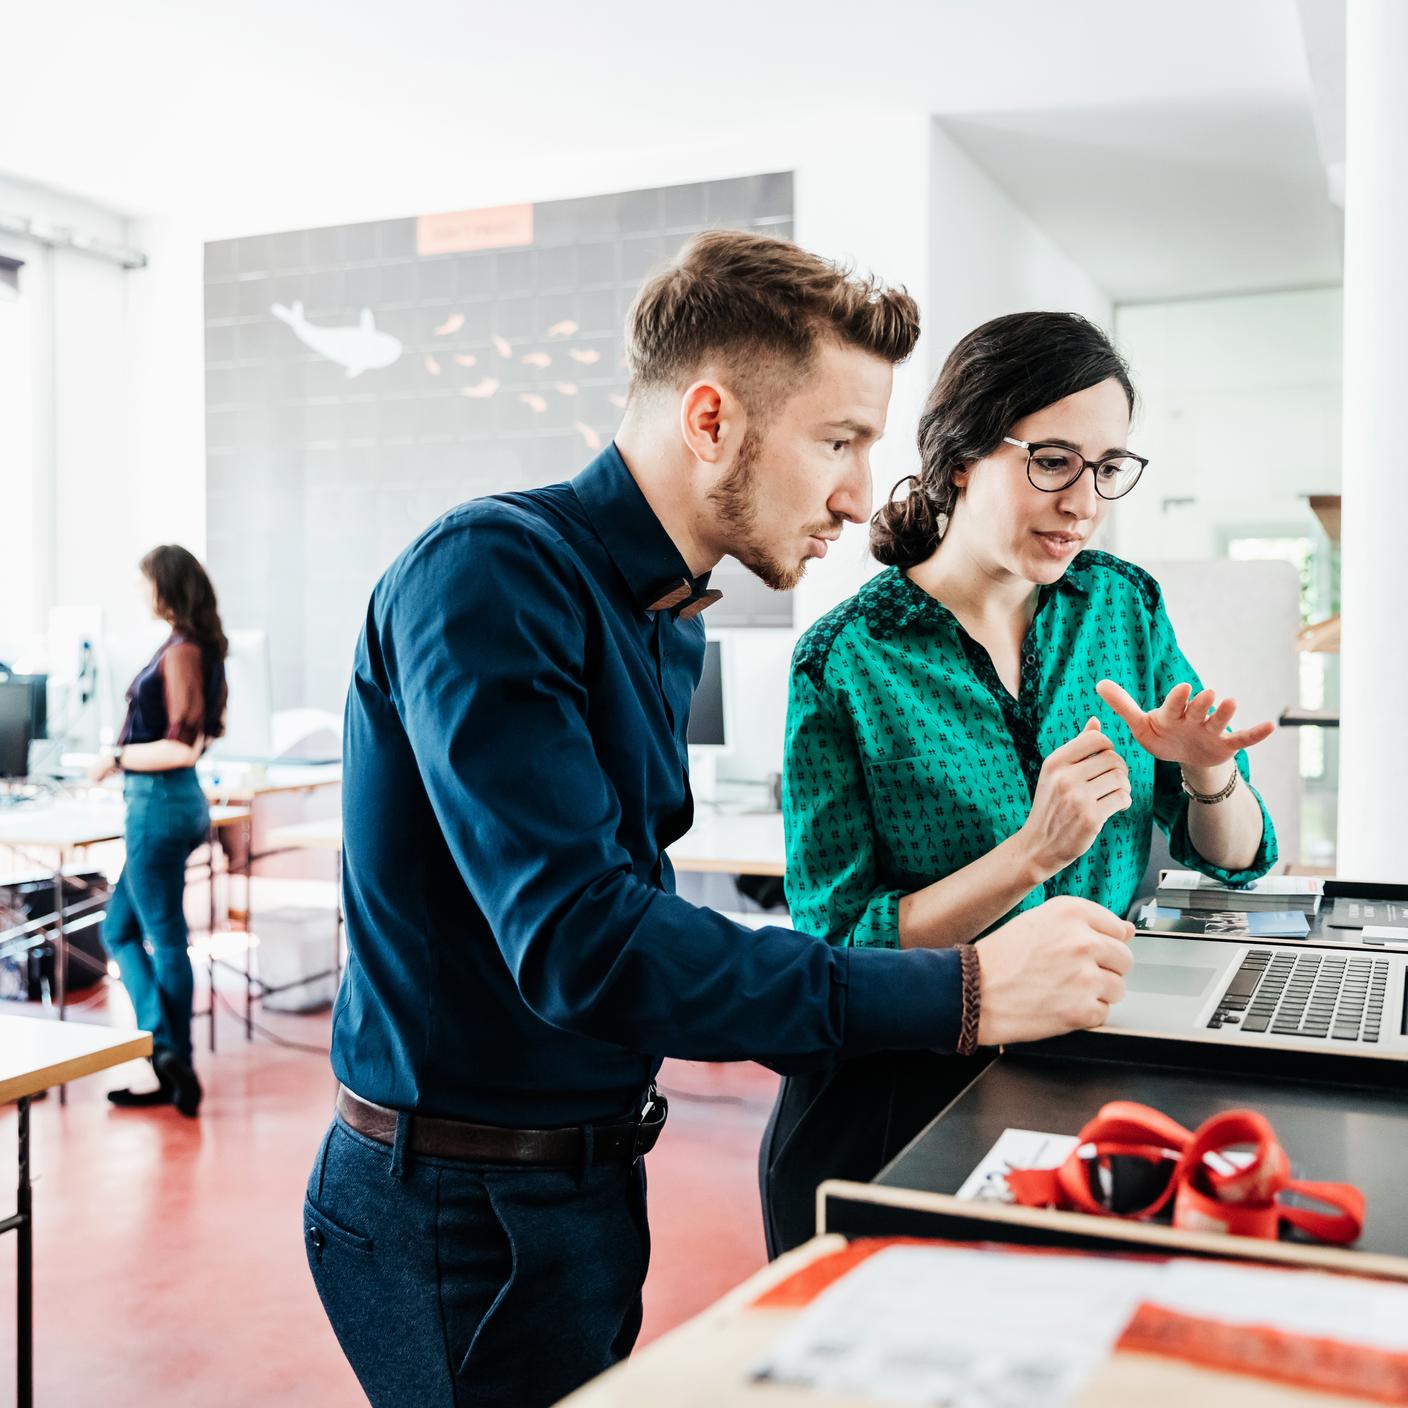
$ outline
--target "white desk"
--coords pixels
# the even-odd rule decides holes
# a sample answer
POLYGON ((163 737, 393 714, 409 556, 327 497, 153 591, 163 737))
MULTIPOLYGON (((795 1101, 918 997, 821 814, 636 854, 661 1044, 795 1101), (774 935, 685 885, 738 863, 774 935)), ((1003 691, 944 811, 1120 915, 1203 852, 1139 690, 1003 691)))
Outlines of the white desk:
POLYGON ((252 804, 264 796, 302 791, 312 791, 342 784, 342 767, 340 763, 318 764, 260 764, 207 762, 198 765, 198 775, 208 798, 216 802, 252 804))
POLYGON ((0 1015, 0 1102, 18 1102, 18 1173, 15 1215, 0 1222, 0 1232, 17 1232, 17 1402, 21 1408, 31 1408, 33 1396, 33 1228, 29 1128, 30 1098, 46 1089, 95 1072, 150 1055, 153 1046, 150 1034, 75 1023, 60 1025, 41 1019, 0 1015))
POLYGON ((781 877, 785 874, 785 845, 781 813, 722 812, 700 807, 690 831, 667 850, 676 871, 683 871, 781 877))
MULTIPOLYGON (((668 853, 676 871, 782 876, 785 872, 785 854, 781 813, 732 813, 700 810, 690 831, 669 848, 668 853)), ((296 847, 341 851, 342 831, 340 819, 329 818, 272 829, 266 839, 272 848, 296 847)))
MULTIPOLYGON (((691 830, 671 846, 668 852, 676 871, 781 876, 785 874, 785 850, 782 817, 778 812, 726 812, 700 807, 691 830)), ((204 789, 213 801, 236 802, 252 807, 259 797, 285 792, 317 789, 342 783, 341 765, 310 767, 275 766, 258 773, 253 769, 221 771, 218 783, 203 778, 204 789)), ((271 829, 266 840, 272 849, 301 848, 341 851, 342 827, 337 817, 271 829)), ((24 807, 29 819, 21 844, 66 844, 71 847, 120 837, 120 830, 81 841, 72 838, 72 826, 82 824, 76 812, 70 820, 55 823, 54 840, 39 840, 43 809, 24 807)), ((249 819, 250 810, 212 806, 212 820, 216 826, 249 819)), ((100 830, 122 820, 100 804, 93 804, 90 819, 100 830)), ((8 823, 20 820, 15 816, 0 818, 0 844, 10 844, 8 823)), ((56 813, 70 805, 64 802, 43 810, 56 813)))
MULTIPOLYGON (((276 839, 280 827, 261 840, 262 849, 255 850, 255 813, 262 799, 299 793, 310 793, 342 785, 342 763, 280 763, 276 761, 220 760, 206 759, 197 767, 204 793, 212 803, 236 803, 246 808, 242 830, 242 868, 245 880, 244 928, 252 934, 256 929, 253 911, 253 872, 255 864, 288 849, 301 848, 298 843, 286 843, 276 839)), ((245 1030, 247 1041, 253 1038, 253 1005, 256 997, 274 990, 261 983, 257 994, 247 955, 243 973, 245 981, 245 1030)), ((335 959, 331 974, 340 971, 340 923, 334 938, 335 959)), ((214 1020, 211 1025, 212 1049, 214 1037, 214 1020)), ((296 986, 322 975, 313 975, 296 986)))
MULTIPOLYGON (((51 800, 41 798, 0 809, 0 846, 18 849, 28 847, 66 851, 123 839, 125 824, 125 806, 115 792, 111 798, 84 799, 62 798, 51 800)), ((212 826, 217 829, 244 821, 249 816, 248 807, 216 804, 210 808, 212 826)))
MULTIPOLYGON (((71 797, 43 797, 0 809, 0 846, 17 851, 32 849, 56 853, 57 863, 50 871, 54 888, 55 992, 60 1022, 66 1018, 67 910, 62 884, 72 851, 124 839, 126 809, 115 789, 107 789, 111 794, 82 799, 71 797)), ((217 805, 210 808, 212 831, 228 826, 245 824, 250 814, 247 807, 217 805)), ((210 864, 211 884, 211 927, 214 931, 214 863, 213 850, 210 864)), ((214 1023, 212 1012, 212 1043, 214 1023)))
POLYGON ((342 847, 342 825, 340 817, 330 817, 307 822, 273 828, 267 833, 266 840, 271 850, 306 849, 340 852, 342 847))

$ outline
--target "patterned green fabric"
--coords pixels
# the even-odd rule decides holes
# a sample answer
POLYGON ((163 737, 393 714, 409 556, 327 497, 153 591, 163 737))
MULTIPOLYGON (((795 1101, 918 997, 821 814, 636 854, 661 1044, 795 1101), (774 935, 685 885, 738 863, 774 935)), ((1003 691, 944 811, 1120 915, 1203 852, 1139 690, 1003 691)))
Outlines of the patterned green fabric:
MULTIPOLYGON (((1187 831, 1188 805, 1177 765, 1154 761, 1094 691, 1098 679, 1113 678, 1150 710, 1179 682, 1202 685, 1178 646, 1156 582, 1140 568, 1104 552, 1080 552, 1057 585, 1041 587, 1036 616, 1022 646, 1020 693, 1015 700, 1000 681, 987 651, 968 636, 951 612, 894 568, 883 571, 804 634, 793 656, 786 743, 783 804, 787 843, 786 893, 794 925, 838 945, 898 947, 898 899, 976 860, 1018 830, 1027 818, 1043 758, 1096 717, 1129 766, 1133 805, 1110 819, 1086 854, 1024 898, 1012 915, 1055 895, 1078 894, 1124 914, 1148 865, 1152 823, 1167 831, 1176 863, 1235 885, 1264 875, 1278 859, 1274 828, 1263 804, 1263 840, 1252 867, 1232 873, 1211 865, 1194 850, 1187 831)), ((1249 779, 1246 753, 1237 754, 1237 767, 1249 779)))

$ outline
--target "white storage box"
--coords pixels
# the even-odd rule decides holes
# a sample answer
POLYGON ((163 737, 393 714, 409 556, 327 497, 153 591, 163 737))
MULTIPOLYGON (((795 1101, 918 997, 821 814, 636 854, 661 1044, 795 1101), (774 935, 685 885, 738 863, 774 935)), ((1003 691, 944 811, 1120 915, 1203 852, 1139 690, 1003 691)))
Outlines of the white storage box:
POLYGON ((254 913, 252 930, 257 938, 257 974, 266 991, 262 1005, 276 1011, 305 1012, 328 1007, 335 998, 338 978, 333 974, 336 914, 330 909, 281 907, 254 913))

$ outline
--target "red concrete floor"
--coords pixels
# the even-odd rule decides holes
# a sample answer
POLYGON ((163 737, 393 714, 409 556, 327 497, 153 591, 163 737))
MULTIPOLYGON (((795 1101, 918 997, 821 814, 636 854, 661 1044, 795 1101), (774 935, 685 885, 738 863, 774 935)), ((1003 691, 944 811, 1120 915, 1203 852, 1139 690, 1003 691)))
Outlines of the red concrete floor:
MULTIPOLYGON (((53 1094, 33 1106, 31 1120, 35 1188, 36 1402, 39 1408, 163 1408, 169 1405, 233 1408, 297 1402, 298 1408, 327 1408, 364 1402, 321 1310, 303 1257, 300 1209, 306 1174, 328 1118, 334 1087, 325 1057, 245 1039, 233 1017, 222 1013, 217 1054, 197 1053, 206 1095, 199 1120, 187 1121, 173 1111, 119 1111, 105 1101, 105 1090, 130 1083, 135 1067, 102 1073, 71 1084, 66 1109, 53 1094)), ((759 1067, 671 1063, 661 1077, 672 1094, 670 1124, 648 1162, 653 1246, 642 1341, 658 1335, 711 1303, 765 1262, 756 1179, 757 1146, 776 1088, 776 1078, 759 1067)), ((14 1358, 14 1241, 0 1238, 0 1403, 11 1399, 14 1358)), ((16 1116, 11 1106, 0 1113, 0 1218, 12 1210, 16 1116)), ((328 1018, 269 1013, 258 1020, 291 1041, 326 1043, 328 1018)), ((108 1020, 102 994, 73 1015, 82 1020, 108 1020)), ((131 1023, 121 993, 111 997, 112 1021, 131 1023)), ((0 1002, 0 1012, 24 1012, 23 1005, 0 1002)))

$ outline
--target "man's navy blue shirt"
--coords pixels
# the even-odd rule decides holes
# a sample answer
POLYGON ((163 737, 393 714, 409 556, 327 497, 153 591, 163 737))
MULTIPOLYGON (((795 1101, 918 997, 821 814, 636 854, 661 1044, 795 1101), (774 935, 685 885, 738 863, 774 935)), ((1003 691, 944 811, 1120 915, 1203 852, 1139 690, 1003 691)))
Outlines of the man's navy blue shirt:
POLYGON ((786 1073, 878 1049, 953 1048, 958 1037, 962 974, 955 950, 844 950, 783 928, 748 929, 677 898, 665 848, 689 829, 693 811, 687 776, 686 718, 703 659, 703 621, 649 606, 683 581, 702 591, 612 444, 573 482, 469 502, 439 518, 394 562, 373 591, 346 704, 343 879, 349 959, 333 1017, 332 1060, 338 1079, 364 1098, 402 1110, 515 1127, 559 1126, 617 1117, 634 1110, 664 1055, 711 1060, 753 1058, 786 1073))

